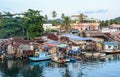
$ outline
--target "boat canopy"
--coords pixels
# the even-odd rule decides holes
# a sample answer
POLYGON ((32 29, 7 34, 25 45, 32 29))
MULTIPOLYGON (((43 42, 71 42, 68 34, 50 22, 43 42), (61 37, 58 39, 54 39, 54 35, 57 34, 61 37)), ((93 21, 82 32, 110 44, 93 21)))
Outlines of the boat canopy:
POLYGON ((57 45, 57 47, 64 48, 68 46, 67 44, 61 44, 57 45))
POLYGON ((62 34, 64 35, 60 35, 62 36, 70 38, 76 40, 83 41, 92 40, 90 38, 86 38, 78 36, 71 34, 62 34))
POLYGON ((118 46, 119 45, 118 42, 114 41, 110 42, 104 42, 105 45, 114 46, 118 46))

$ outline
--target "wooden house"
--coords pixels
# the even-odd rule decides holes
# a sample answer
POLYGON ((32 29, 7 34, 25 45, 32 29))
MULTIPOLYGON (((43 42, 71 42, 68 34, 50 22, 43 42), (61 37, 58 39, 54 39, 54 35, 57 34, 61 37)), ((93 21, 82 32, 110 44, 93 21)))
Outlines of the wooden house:
POLYGON ((83 36, 91 38, 94 38, 102 42, 107 40, 107 37, 100 31, 85 31, 81 34, 83 34, 83 36))
POLYGON ((13 58, 13 56, 17 57, 26 56, 26 57, 32 55, 34 55, 34 48, 31 42, 32 41, 26 40, 25 40, 22 38, 13 38, 9 40, 12 42, 10 44, 9 42, 7 49, 7 53, 8 55, 12 55, 13 58))

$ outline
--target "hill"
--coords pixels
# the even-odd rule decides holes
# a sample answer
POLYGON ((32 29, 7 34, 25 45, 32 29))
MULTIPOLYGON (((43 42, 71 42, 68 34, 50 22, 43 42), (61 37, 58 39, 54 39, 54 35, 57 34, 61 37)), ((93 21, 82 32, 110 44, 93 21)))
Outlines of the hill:
POLYGON ((114 19, 114 21, 120 24, 120 17, 118 17, 114 19))

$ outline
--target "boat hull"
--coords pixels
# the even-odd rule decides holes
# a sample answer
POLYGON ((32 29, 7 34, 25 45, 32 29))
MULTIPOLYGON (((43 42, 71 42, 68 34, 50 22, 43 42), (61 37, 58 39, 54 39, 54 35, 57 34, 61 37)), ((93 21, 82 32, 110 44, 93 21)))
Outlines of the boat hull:
POLYGON ((56 62, 57 63, 64 64, 62 63, 70 62, 70 59, 60 59, 57 57, 52 57, 52 61, 56 62))
POLYGON ((29 57, 29 60, 32 61, 39 61, 50 60, 51 59, 51 55, 49 55, 49 56, 36 58, 37 57, 29 57))

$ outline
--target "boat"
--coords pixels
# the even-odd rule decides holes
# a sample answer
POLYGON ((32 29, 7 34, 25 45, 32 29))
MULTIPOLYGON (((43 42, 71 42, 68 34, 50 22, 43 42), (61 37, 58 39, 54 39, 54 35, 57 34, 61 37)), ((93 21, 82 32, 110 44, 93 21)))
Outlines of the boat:
POLYGON ((32 61, 40 61, 47 60, 51 59, 51 54, 50 54, 47 52, 42 52, 38 53, 38 56, 29 57, 29 60, 32 61))
POLYGON ((31 61, 33 62, 29 62, 29 66, 32 66, 30 67, 34 66, 39 65, 37 66, 44 67, 48 67, 51 62, 51 60, 47 60, 45 61, 41 61, 35 62, 31 61))
POLYGON ((76 61, 76 58, 71 57, 70 60, 71 61, 76 61))
POLYGON ((105 51, 106 56, 107 55, 112 54, 116 54, 120 53, 120 50, 113 50, 109 51, 105 51))
POLYGON ((52 61, 54 61, 54 62, 62 64, 66 62, 62 59, 54 56, 52 57, 52 61))
POLYGON ((64 58, 60 56, 54 56, 56 55, 52 56, 51 60, 52 58, 52 62, 53 61, 57 63, 61 63, 62 64, 68 62, 70 62, 70 59, 64 58))

